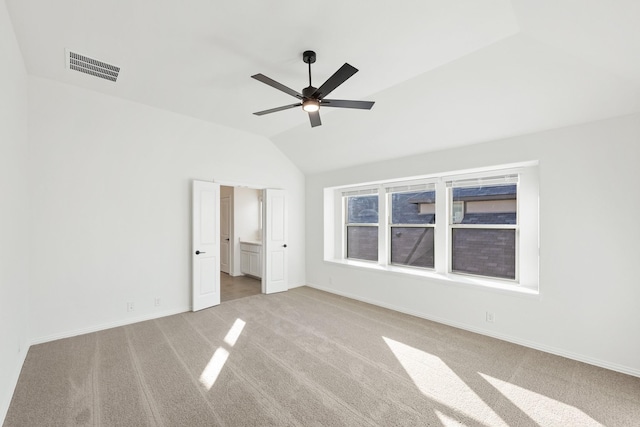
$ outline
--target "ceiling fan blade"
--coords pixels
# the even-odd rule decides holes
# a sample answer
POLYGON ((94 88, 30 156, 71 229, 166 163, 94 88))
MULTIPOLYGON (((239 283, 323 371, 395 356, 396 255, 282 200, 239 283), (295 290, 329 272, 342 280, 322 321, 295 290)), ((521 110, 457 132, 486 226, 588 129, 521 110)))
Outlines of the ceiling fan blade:
POLYGON ((344 108, 363 109, 367 109, 367 110, 371 109, 375 102, 369 101, 361 101, 345 100, 323 99, 321 103, 322 107, 333 107, 344 108))
POLYGON ((303 104, 299 103, 296 103, 298 104, 293 104, 274 108, 272 109, 261 111, 253 113, 254 115, 258 115, 259 116, 267 114, 285 110, 297 107, 299 107, 303 104))
POLYGON ((303 95, 300 93, 272 79, 262 74, 258 74, 251 76, 253 78, 268 85, 299 99, 303 99, 303 95))
POLYGON ((343 83, 359 70, 352 66, 346 63, 337 71, 324 83, 313 93, 312 98, 322 99, 330 93, 336 88, 343 83))
POLYGON ((314 127, 322 125, 319 113, 319 111, 314 111, 316 112, 309 112, 308 114, 310 119, 311 125, 311 127, 314 127))

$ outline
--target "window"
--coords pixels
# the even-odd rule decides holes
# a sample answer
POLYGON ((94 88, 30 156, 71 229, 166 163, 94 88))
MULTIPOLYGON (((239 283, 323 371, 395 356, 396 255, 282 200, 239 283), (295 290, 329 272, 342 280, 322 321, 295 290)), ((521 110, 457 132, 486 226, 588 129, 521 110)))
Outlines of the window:
POLYGON ((443 279, 510 289, 517 286, 523 289, 537 291, 538 283, 538 193, 537 162, 482 170, 466 171, 366 184, 361 186, 325 188, 325 260, 367 268, 385 269, 389 271, 443 279))
POLYGON ((378 222, 379 216, 378 203, 378 194, 368 195, 346 196, 346 250, 347 258, 374 261, 378 261, 378 222))
POLYGON ((434 268, 435 195, 435 186, 431 185, 415 186, 412 191, 402 188, 387 188, 390 211, 389 229, 390 241, 390 264, 429 268, 434 268), (420 191, 416 191, 416 187, 422 187, 420 191))
POLYGON ((517 224, 517 188, 518 174, 501 177, 491 177, 480 179, 452 181, 447 182, 452 209, 449 223, 450 239, 450 268, 452 272, 515 280, 517 276, 516 272, 517 224))

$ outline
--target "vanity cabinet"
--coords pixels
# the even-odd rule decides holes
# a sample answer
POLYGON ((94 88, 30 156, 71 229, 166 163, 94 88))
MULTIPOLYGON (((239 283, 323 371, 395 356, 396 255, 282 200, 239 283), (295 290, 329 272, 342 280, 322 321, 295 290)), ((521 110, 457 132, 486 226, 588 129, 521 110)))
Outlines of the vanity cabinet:
POLYGON ((262 244, 257 242, 241 242, 241 273, 259 278, 262 276, 262 244))

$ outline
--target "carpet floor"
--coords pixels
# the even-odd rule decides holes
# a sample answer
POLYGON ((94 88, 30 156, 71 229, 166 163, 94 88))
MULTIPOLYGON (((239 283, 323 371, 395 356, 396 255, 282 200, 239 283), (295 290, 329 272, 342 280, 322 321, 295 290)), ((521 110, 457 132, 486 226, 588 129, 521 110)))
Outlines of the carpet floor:
POLYGON ((640 426, 640 379, 309 288, 304 287, 277 294, 239 298, 200 312, 181 314, 33 346, 30 348, 3 426, 358 426, 640 426))

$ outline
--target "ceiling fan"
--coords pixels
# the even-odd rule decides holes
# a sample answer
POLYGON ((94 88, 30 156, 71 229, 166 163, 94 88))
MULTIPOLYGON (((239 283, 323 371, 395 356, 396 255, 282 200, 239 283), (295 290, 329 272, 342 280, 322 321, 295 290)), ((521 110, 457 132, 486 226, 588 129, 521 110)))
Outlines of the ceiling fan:
POLYGON ((313 51, 305 51, 303 54, 303 61, 308 64, 309 74, 309 86, 303 89, 300 93, 262 74, 258 74, 251 76, 253 78, 299 99, 299 103, 288 105, 253 113, 259 116, 302 106, 302 109, 308 113, 312 127, 321 126, 321 121, 319 111, 320 107, 364 109, 368 110, 372 108, 375 102, 367 101, 341 100, 324 98, 358 71, 356 68, 346 63, 318 88, 313 87, 311 83, 311 64, 316 61, 316 53, 313 51))

